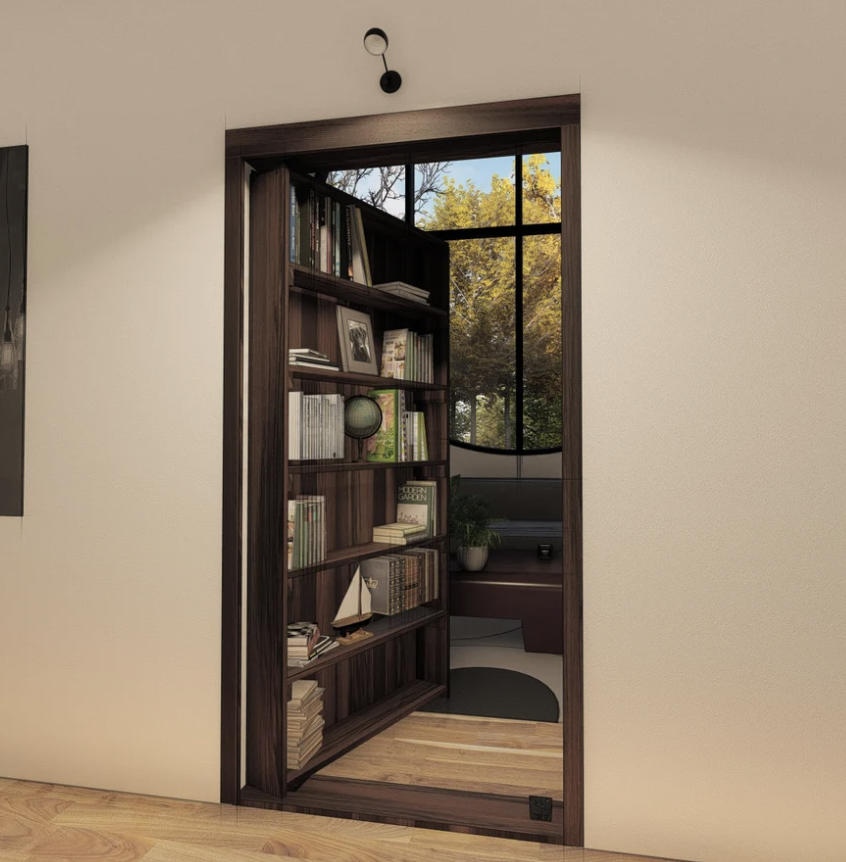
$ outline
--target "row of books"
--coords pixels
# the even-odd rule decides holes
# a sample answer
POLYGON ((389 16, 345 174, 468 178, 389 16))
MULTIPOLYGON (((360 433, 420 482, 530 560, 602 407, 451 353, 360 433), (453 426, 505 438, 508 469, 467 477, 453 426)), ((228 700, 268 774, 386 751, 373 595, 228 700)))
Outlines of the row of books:
POLYGON ((383 334, 383 340, 381 364, 381 377, 407 380, 426 383, 434 383, 433 335, 416 333, 408 329, 387 330, 383 334))
POLYGON ((301 770, 323 745, 323 730, 325 723, 323 715, 323 697, 324 689, 320 688, 316 680, 297 680, 291 684, 291 698, 287 704, 287 763, 289 770, 301 770))
POLYGON ((306 666, 325 653, 339 646, 336 640, 327 635, 322 635, 316 623, 308 622, 297 622, 287 625, 287 666, 299 668, 306 666))
POLYGON ((288 423, 288 456, 290 460, 339 459, 344 457, 345 438, 344 433, 344 397, 339 394, 319 394, 309 395, 299 391, 290 391, 289 396, 288 423))
POLYGON ((361 210, 353 204, 345 205, 316 190, 292 184, 290 206, 291 228, 290 235, 290 262, 366 285, 372 285, 369 259, 365 237, 361 210))
POLYGON ((366 441, 367 461, 382 463, 428 460, 429 454, 425 418, 424 414, 410 409, 411 402, 411 393, 407 390, 386 389, 369 391, 369 396, 378 402, 382 412, 382 424, 376 433, 366 441))
POLYGON ((306 567, 325 560, 326 551, 325 496, 311 495, 301 495, 296 498, 288 501, 287 548, 288 570, 306 567))
POLYGON ((439 598, 439 553, 436 549, 422 548, 362 561, 362 572, 371 594, 372 612, 389 616, 397 614, 439 598))

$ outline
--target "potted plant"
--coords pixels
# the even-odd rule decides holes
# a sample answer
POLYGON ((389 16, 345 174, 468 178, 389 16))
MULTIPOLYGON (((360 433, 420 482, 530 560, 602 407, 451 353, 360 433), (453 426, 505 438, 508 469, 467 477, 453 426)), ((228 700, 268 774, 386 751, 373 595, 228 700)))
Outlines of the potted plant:
POLYGON ((451 537, 457 541, 457 558, 463 569, 470 571, 481 571, 488 561, 489 549, 501 544, 502 538, 499 532, 491 528, 490 502, 482 496, 460 493, 460 476, 453 476, 450 482, 449 532, 451 537))

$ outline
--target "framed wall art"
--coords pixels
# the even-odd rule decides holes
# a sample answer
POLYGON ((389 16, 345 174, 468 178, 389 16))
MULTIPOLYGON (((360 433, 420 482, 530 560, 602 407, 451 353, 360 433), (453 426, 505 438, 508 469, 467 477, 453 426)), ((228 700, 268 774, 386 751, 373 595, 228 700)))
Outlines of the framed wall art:
POLYGON ((27 335, 26 290, 28 167, 28 146, 0 148, 0 516, 22 516, 24 500, 24 453, 25 359, 27 335))

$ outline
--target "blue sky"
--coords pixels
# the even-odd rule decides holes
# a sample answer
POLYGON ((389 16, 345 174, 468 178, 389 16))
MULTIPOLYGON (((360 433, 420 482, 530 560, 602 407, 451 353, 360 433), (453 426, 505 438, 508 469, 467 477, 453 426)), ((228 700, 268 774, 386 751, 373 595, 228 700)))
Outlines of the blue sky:
MULTIPOLYGON (((466 184, 468 180, 473 182, 477 187, 485 191, 491 189, 491 180, 494 175, 501 177, 510 177, 513 171, 514 161, 513 157, 501 157, 497 158, 474 159, 452 162, 445 174, 460 184, 466 184)), ((547 154, 549 167, 556 179, 560 179, 560 153, 547 154)))
MULTIPOLYGON (((453 178, 460 184, 465 184, 470 180, 479 188, 486 191, 490 189, 492 176, 510 177, 513 170, 514 157, 500 157, 498 158, 472 159, 452 162, 446 172, 446 176, 453 178)), ((401 218, 404 217, 404 198, 386 202, 386 211, 401 218)), ((560 179, 560 153, 548 154, 549 166, 556 179, 560 179)), ((377 176, 375 173, 370 180, 378 186, 377 176)))

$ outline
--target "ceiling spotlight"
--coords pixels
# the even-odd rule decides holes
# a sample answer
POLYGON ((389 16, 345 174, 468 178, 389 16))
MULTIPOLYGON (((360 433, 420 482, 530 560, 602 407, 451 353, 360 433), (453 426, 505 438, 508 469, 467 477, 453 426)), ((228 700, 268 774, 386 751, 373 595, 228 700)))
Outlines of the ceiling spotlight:
POLYGON ((394 93, 398 91, 402 83, 402 79, 399 73, 388 69, 387 62, 385 56, 388 46, 388 38, 385 32, 379 28, 370 28, 364 35, 364 48, 372 55, 382 57, 385 70, 380 79, 380 86, 385 93, 394 93))

